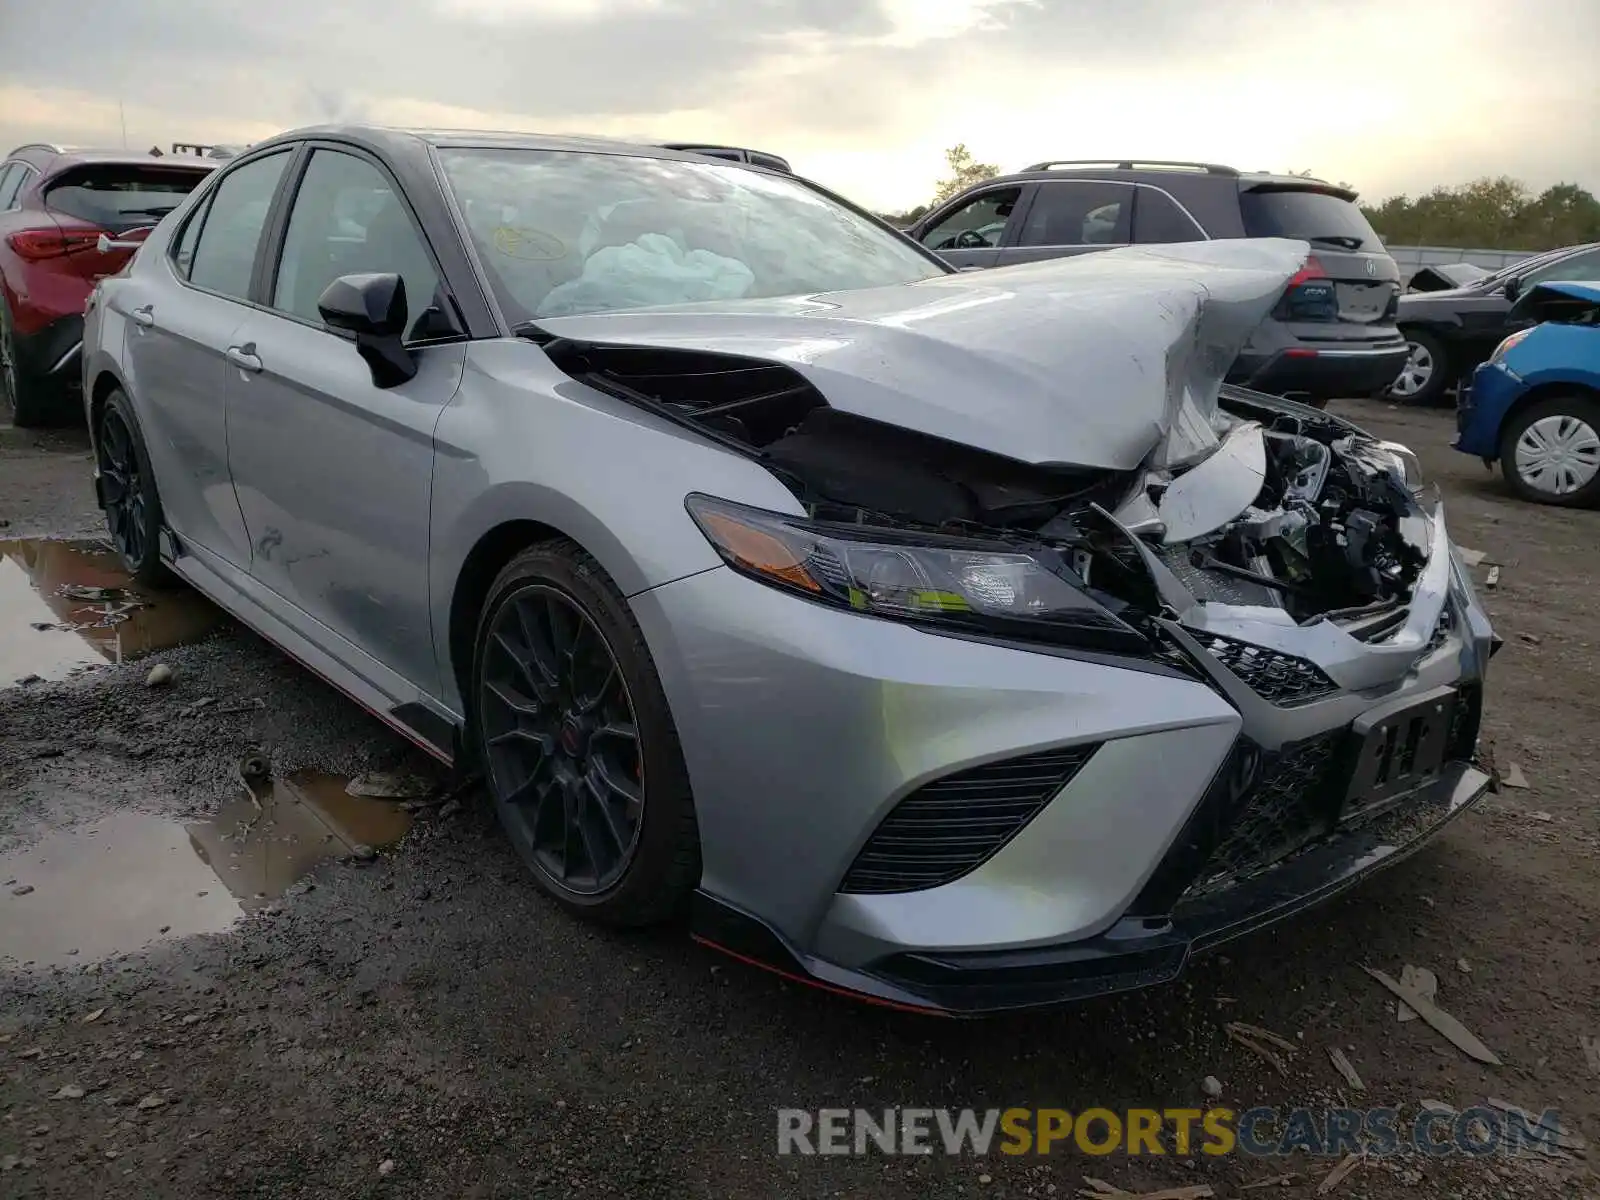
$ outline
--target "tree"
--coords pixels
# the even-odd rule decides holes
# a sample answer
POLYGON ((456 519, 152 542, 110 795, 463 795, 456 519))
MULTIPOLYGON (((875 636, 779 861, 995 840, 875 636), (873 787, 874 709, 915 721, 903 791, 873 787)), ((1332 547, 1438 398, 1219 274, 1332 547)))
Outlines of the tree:
POLYGON ((973 185, 995 177, 1000 173, 996 165, 976 162, 964 142, 948 149, 945 154, 950 175, 939 183, 932 202, 937 205, 973 185))
POLYGON ((1453 187, 1438 187, 1414 199, 1402 194, 1363 209, 1370 222, 1387 243, 1403 245, 1432 245, 1471 248, 1536 251, 1600 239, 1600 200, 1578 185, 1567 183, 1556 184, 1535 197, 1523 182, 1509 177, 1486 177, 1453 187))

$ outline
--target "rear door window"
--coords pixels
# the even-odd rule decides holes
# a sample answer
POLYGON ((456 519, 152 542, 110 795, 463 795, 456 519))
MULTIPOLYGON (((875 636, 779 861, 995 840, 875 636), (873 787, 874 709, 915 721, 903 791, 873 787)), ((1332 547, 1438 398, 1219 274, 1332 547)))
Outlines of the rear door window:
POLYGON ((1241 214, 1246 235, 1250 237, 1285 237, 1348 250, 1382 251, 1381 241, 1358 206, 1340 196, 1309 189, 1258 189, 1241 192, 1241 214))
POLYGON ((90 223, 114 234, 153 225, 177 207, 211 172, 159 165, 101 163, 70 168, 49 185, 44 199, 47 208, 90 223))
POLYGON ((956 208, 927 229, 921 236, 922 243, 933 251, 977 250, 998 247, 1009 219, 1021 195, 1021 187, 1004 187, 985 192, 956 208))
POLYGON ((0 169, 0 211, 5 211, 15 206, 16 198, 28 169, 19 163, 11 163, 0 169))
POLYGON ((1160 244, 1206 240, 1206 236, 1192 217, 1164 192, 1151 187, 1136 188, 1134 214, 1134 242, 1141 244, 1160 244))
POLYGON ((194 253, 188 279, 196 285, 234 298, 248 299, 258 247, 277 187, 291 156, 283 150, 234 168, 220 181, 211 199, 194 253))
POLYGON ((1029 211, 1021 236, 1021 245, 1032 247, 1119 245, 1129 243, 1134 189, 1131 184, 1064 180, 1041 183, 1029 211))

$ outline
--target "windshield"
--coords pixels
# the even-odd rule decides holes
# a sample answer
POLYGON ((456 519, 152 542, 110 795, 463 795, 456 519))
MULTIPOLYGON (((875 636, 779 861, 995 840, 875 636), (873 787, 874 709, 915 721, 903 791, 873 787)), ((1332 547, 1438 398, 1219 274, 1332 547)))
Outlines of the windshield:
POLYGON ((897 284, 944 275, 945 269, 884 229, 795 180, 728 165, 602 153, 506 149, 446 149, 439 156, 497 297, 511 322, 657 305, 798 295, 897 284))
POLYGON ((1270 190, 1260 188, 1241 193, 1241 211, 1247 237, 1283 237, 1324 243, 1349 250, 1381 250, 1380 240, 1357 205, 1336 195, 1307 189, 1270 190))

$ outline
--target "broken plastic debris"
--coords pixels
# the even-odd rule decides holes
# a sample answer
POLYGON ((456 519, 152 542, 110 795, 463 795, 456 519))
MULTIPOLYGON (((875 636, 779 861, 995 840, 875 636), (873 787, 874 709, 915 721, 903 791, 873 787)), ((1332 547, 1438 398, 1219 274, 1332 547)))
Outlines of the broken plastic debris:
MULTIPOLYGON (((1436 975, 1429 969, 1415 967, 1407 963, 1402 969, 1399 981, 1405 986, 1413 988, 1430 1001, 1436 999, 1438 983, 1436 975)), ((1416 1019, 1416 1013, 1402 1002, 1397 1007, 1397 1016, 1399 1021, 1406 1022, 1416 1019)))
POLYGON ((1326 1195, 1331 1192, 1364 1161, 1366 1155, 1353 1153, 1346 1156, 1315 1189, 1315 1194, 1319 1196, 1326 1195))
POLYGON ((1352 1089, 1356 1091, 1365 1091, 1365 1086, 1358 1073, 1345 1054, 1339 1047, 1333 1046, 1328 1049, 1329 1056, 1334 1066, 1352 1089))
POLYGON ((1468 567, 1475 567, 1484 562, 1487 557, 1486 552, 1457 545, 1456 549, 1459 556, 1468 567))
POLYGON ((1489 571, 1485 583, 1485 588, 1491 590, 1496 588, 1499 582, 1500 576, 1500 566, 1493 566, 1489 571))
POLYGON ((1519 765, 1513 763, 1508 765, 1507 769, 1501 780, 1504 787, 1522 790, 1526 790, 1530 786, 1519 765))
POLYGON ((1502 1065, 1501 1060, 1483 1043, 1458 1021, 1413 988, 1398 982, 1383 971, 1364 966, 1363 970, 1411 1008, 1430 1026, 1475 1060, 1497 1066, 1502 1065))
POLYGON ((1116 1187, 1102 1180, 1091 1177, 1084 1177, 1084 1181, 1088 1186, 1078 1191, 1078 1195, 1093 1200, 1209 1200, 1216 1195, 1210 1185, 1193 1185, 1168 1188, 1150 1192, 1133 1193, 1116 1187))
POLYGON ((1588 1035, 1579 1035, 1580 1044, 1591 1072, 1600 1076, 1600 1036, 1588 1035))
POLYGON ((1269 1048, 1268 1043, 1289 1054, 1293 1053, 1296 1048, 1293 1043, 1267 1030, 1241 1022, 1229 1022, 1224 1028, 1229 1038, 1258 1056, 1271 1065, 1281 1074, 1287 1074, 1287 1068, 1282 1056, 1274 1050, 1269 1048))

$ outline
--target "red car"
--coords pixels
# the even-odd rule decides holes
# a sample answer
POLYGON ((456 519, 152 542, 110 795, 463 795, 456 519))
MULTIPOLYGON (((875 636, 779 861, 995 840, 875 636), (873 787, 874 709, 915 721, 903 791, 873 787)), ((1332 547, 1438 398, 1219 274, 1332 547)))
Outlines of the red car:
POLYGON ((72 149, 32 143, 15 149, 0 165, 0 395, 10 406, 17 426, 34 426, 71 411, 70 393, 78 383, 83 314, 87 297, 97 280, 120 270, 132 254, 129 248, 98 249, 100 235, 137 243, 220 163, 215 159, 72 149))

